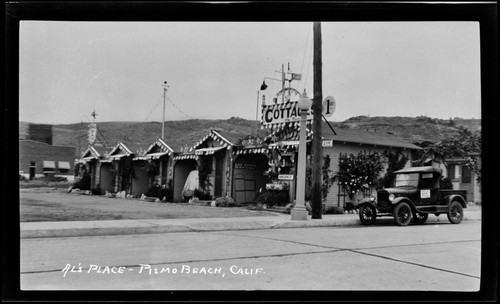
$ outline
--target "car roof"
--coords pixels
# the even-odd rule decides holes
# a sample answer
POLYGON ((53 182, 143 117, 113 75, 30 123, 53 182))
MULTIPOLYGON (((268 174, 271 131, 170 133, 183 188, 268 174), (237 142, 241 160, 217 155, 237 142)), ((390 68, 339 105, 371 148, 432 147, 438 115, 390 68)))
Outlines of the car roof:
POLYGON ((430 166, 425 166, 421 167, 411 167, 399 170, 394 172, 395 173, 422 173, 420 172, 427 173, 432 173, 436 172, 440 174, 441 174, 443 170, 439 168, 437 168, 430 166))

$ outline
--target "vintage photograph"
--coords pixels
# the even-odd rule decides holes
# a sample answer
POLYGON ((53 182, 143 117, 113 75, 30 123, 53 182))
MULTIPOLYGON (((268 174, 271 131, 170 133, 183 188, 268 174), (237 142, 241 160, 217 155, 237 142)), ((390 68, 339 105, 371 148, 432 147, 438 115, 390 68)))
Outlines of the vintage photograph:
POLYGON ((327 20, 272 21, 20 20, 18 57, 19 235, 19 286, 21 291, 292 291, 460 293, 466 296, 482 290, 482 116, 481 23, 473 20, 364 20, 327 20))

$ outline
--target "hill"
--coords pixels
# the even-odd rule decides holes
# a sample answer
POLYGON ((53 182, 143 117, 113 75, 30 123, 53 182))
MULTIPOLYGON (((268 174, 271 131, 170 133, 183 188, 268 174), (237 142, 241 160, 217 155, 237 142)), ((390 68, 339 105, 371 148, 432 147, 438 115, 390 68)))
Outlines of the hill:
POLYGON ((456 118, 447 120, 432 118, 424 116, 412 117, 378 117, 356 116, 338 124, 338 127, 346 127, 354 129, 365 129, 371 131, 381 132, 396 135, 412 143, 417 144, 424 141, 436 142, 457 133, 460 128, 465 128, 474 133, 481 131, 481 119, 468 119, 456 118))
MULTIPOLYGON (((481 119, 464 119, 456 118, 448 120, 435 119, 423 116, 417 117, 378 117, 356 116, 342 122, 331 122, 333 128, 348 128, 380 132, 392 134, 413 143, 428 141, 435 142, 458 132, 459 128, 466 128, 473 132, 481 131, 481 119)), ((226 120, 215 120, 195 119, 180 121, 165 121, 165 139, 171 145, 175 146, 192 145, 206 135, 211 128, 216 128, 222 131, 255 135, 256 129, 260 137, 268 134, 269 129, 260 129, 259 124, 254 121, 233 117, 226 120)), ((141 146, 144 150, 161 135, 162 126, 161 122, 98 122, 98 139, 112 147, 121 141, 135 147, 141 146)), ((87 139, 88 124, 78 123, 76 124, 52 125, 53 145, 68 145, 75 146, 78 156, 88 148, 87 139)), ((20 122, 20 130, 25 129, 26 122, 20 122)))

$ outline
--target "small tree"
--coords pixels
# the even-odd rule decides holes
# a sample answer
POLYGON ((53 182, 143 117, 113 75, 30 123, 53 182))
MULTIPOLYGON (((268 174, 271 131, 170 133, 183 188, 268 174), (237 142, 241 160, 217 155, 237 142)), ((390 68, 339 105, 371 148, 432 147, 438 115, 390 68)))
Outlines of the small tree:
POLYGON ((340 174, 339 183, 347 193, 350 199, 351 199, 365 187, 371 188, 375 183, 383 169, 384 159, 382 155, 378 153, 368 154, 361 152, 357 156, 351 155, 344 159, 341 159, 339 163, 339 168, 340 174))
POLYGON ((474 154, 481 153, 481 133, 472 133, 467 129, 459 126, 458 133, 435 143, 429 142, 423 142, 418 145, 424 149, 418 152, 414 165, 418 166, 425 165, 431 162, 444 163, 446 159, 455 158, 468 158, 469 160, 467 164, 477 176, 477 180, 480 184, 481 178, 481 170, 477 160, 469 155, 474 154))
POLYGON ((202 192, 204 192, 208 193, 211 186, 209 175, 213 172, 213 166, 212 157, 208 156, 200 156, 199 161, 199 165, 198 169, 199 175, 199 184, 202 192))
POLYGON ((386 173, 378 182, 378 186, 388 188, 392 186, 394 182, 395 176, 394 172, 404 168, 404 167, 408 161, 408 157, 404 155, 401 151, 397 151, 396 153, 385 151, 383 154, 384 157, 388 166, 386 173))

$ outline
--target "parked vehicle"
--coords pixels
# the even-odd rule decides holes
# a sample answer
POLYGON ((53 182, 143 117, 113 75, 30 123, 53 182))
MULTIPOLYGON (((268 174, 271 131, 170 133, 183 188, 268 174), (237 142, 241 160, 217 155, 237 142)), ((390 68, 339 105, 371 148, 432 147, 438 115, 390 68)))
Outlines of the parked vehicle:
POLYGON ((427 166, 425 167, 413 167, 404 169, 394 172, 396 175, 394 187, 382 189, 378 191, 376 197, 372 196, 364 199, 359 203, 359 216, 363 225, 370 225, 375 223, 377 217, 388 216, 393 216, 397 224, 401 226, 407 226, 412 220, 418 224, 422 224, 426 222, 429 214, 439 215, 445 212, 451 224, 459 224, 463 219, 463 208, 466 208, 466 190, 444 190, 440 189, 440 181, 442 177, 442 169, 427 166))

